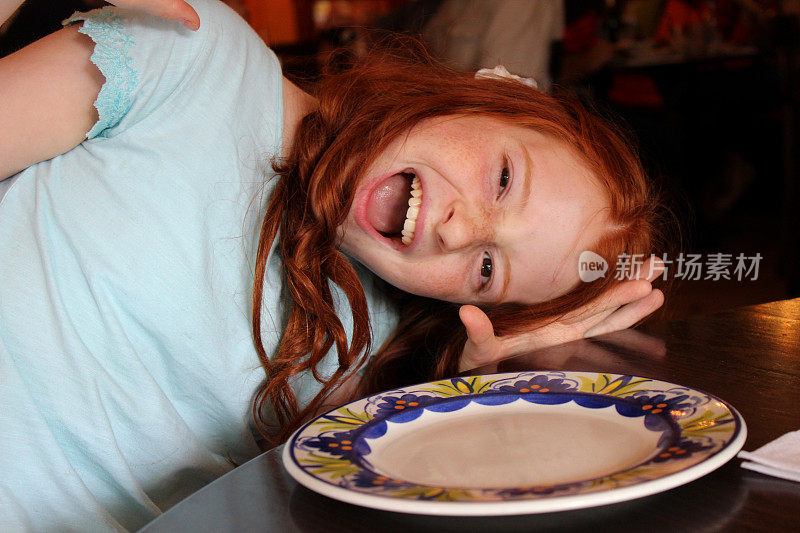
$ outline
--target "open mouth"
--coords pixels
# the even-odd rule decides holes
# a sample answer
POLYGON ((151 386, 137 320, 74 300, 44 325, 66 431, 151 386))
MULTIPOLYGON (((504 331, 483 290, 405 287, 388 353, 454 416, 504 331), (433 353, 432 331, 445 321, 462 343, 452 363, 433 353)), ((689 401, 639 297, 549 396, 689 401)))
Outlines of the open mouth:
POLYGON ((414 241, 417 220, 422 202, 422 190, 419 178, 412 171, 403 171, 387 178, 374 189, 369 198, 366 211, 367 219, 374 229, 384 237, 401 243, 407 246, 414 241))

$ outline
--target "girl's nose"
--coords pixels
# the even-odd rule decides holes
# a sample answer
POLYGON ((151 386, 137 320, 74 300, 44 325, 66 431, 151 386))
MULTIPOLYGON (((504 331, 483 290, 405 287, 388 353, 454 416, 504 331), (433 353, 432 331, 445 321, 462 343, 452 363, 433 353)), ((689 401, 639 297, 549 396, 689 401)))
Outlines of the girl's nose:
POLYGON ((454 202, 447 209, 443 218, 437 225, 435 229, 440 247, 443 251, 448 252, 457 251, 471 245, 479 236, 480 228, 485 226, 476 214, 470 213, 462 202, 454 202))

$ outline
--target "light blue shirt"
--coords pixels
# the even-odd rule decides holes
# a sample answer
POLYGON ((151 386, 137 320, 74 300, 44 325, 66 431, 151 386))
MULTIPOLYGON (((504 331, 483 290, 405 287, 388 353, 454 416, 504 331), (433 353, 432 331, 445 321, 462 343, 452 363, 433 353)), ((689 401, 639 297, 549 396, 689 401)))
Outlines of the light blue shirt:
MULTIPOLYGON (((92 60, 107 78, 96 103, 100 119, 76 149, 32 167, 0 184, 0 495, 0 531, 30 529, 89 531, 139 528, 189 494, 259 452, 250 413, 253 394, 266 377, 254 350, 249 321, 255 250, 260 224, 271 187, 271 158, 280 153, 282 128, 282 76, 277 58, 232 10, 212 0, 193 1, 203 24, 195 34, 172 22, 110 8, 73 16, 71 22, 86 20, 82 29, 96 44, 92 60)), ((275 349, 282 330, 285 300, 281 297, 280 258, 270 255, 265 280, 262 332, 268 354, 275 349)), ((374 346, 379 346, 396 324, 395 314, 361 269, 373 322, 374 346)), ((301 375, 293 386, 301 404, 307 403, 321 387, 310 375, 301 375)), ((353 325, 345 297, 334 291, 346 330, 353 325)), ((322 375, 330 375, 337 366, 335 351, 322 362, 322 375)))

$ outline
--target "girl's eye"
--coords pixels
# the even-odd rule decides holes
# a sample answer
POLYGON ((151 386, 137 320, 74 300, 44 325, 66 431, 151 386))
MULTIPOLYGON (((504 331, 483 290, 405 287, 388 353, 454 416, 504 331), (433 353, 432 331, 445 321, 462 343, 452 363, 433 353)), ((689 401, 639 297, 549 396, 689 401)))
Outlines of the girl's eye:
POLYGON ((508 166, 504 165, 500 174, 499 183, 499 190, 498 197, 501 196, 504 191, 508 185, 510 177, 510 172, 508 166))
POLYGON ((481 265, 480 274, 482 281, 482 286, 484 286, 491 280, 493 268, 493 264, 492 259, 488 252, 484 252, 481 265))

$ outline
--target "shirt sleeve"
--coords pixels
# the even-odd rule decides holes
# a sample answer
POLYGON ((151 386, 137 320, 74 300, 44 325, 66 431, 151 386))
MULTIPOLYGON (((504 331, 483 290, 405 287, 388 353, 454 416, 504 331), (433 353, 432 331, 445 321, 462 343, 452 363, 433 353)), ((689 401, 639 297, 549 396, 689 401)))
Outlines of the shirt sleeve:
POLYGON ((215 46, 225 36, 227 41, 226 50, 237 47, 230 45, 230 40, 253 31, 226 5, 214 0, 191 0, 201 19, 201 29, 194 33, 176 22, 162 19, 138 12, 110 6, 84 13, 76 13, 64 21, 64 25, 82 23, 80 32, 90 37, 95 44, 91 60, 106 78, 95 102, 99 119, 85 136, 89 139, 115 136, 137 124, 160 108, 176 108, 180 98, 192 96, 190 91, 198 91, 195 83, 199 77, 205 75, 204 68, 220 64, 218 55, 213 54, 215 46))

